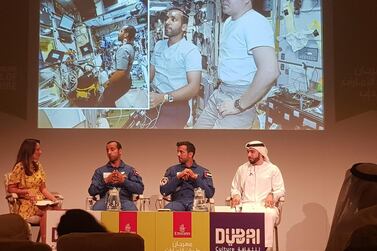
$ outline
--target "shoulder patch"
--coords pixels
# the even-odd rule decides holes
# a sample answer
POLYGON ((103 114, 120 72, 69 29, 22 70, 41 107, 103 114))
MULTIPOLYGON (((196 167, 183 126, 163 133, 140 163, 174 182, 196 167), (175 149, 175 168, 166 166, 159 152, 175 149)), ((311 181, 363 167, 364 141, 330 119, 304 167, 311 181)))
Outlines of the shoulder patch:
POLYGON ((138 172, 134 167, 133 169, 133 174, 136 176, 140 176, 138 172))
POLYGON ((163 177, 160 182, 160 186, 163 186, 167 184, 169 179, 167 178, 169 177, 163 177))
POLYGON ((205 171, 204 174, 205 177, 209 177, 212 178, 212 176, 211 172, 207 171, 205 171))

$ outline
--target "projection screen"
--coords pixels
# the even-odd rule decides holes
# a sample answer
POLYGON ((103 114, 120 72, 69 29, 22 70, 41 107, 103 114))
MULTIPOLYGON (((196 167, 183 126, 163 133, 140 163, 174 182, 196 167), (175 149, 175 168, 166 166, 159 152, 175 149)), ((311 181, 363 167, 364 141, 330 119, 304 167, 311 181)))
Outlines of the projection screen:
POLYGON ((321 0, 253 0, 251 13, 246 14, 263 21, 261 25, 251 22, 242 27, 234 42, 229 37, 231 27, 244 18, 235 19, 230 15, 227 1, 213 0, 194 1, 136 0, 40 0, 38 111, 38 128, 51 128, 199 129, 288 130, 324 130, 324 105, 322 9, 321 0), (260 62, 267 60, 267 54, 260 54, 260 48, 274 48, 275 62, 266 68, 260 62), (263 75, 273 68, 275 64, 279 72, 278 77, 271 82, 264 84, 263 75), (174 10, 187 19, 184 24, 178 22, 178 35, 174 33, 174 10), (253 102, 248 108, 236 107, 249 97, 253 102), (170 43, 183 31, 183 39, 175 44, 170 43), (135 29, 134 40, 130 41, 130 26, 135 29), (212 124, 208 124, 208 118, 215 120, 212 124), (234 114, 224 112, 225 107, 234 114), (128 40, 123 36, 127 32, 128 40), (268 43, 263 39, 270 39, 268 43), (127 58, 122 60, 124 54, 127 58))

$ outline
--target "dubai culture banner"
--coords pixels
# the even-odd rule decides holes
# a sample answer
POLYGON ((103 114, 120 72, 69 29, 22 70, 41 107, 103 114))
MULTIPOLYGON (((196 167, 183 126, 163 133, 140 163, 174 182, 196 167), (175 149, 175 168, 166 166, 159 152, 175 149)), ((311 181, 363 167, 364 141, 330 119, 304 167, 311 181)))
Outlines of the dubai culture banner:
POLYGON ((217 251, 261 251, 265 249, 264 240, 264 213, 210 213, 210 250, 217 251))

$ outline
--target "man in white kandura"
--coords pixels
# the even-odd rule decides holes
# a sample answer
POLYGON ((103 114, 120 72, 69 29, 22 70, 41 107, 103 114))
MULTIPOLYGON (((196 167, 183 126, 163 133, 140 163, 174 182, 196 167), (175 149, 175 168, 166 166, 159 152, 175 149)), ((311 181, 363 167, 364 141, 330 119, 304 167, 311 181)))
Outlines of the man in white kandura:
POLYGON ((273 244, 273 231, 275 222, 279 219, 279 212, 275 205, 278 200, 285 195, 285 189, 282 175, 278 167, 270 162, 267 149, 263 142, 259 141, 250 141, 245 146, 247 150, 248 161, 239 167, 233 179, 231 189, 231 207, 239 206, 242 202, 242 212, 263 212, 265 215, 265 245, 268 250, 272 250, 273 244))

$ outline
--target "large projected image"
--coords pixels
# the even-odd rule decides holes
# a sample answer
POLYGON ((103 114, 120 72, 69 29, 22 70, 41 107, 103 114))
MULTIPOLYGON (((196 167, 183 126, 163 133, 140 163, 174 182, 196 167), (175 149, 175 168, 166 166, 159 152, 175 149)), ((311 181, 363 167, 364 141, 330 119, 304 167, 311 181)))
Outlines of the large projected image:
MULTIPOLYGON (((45 99, 40 93, 48 92, 40 88, 39 108, 39 128, 115 128, 138 129, 218 129, 275 130, 324 130, 324 99, 322 31, 322 9, 320 0, 252 0, 252 10, 246 11, 250 6, 245 5, 240 11, 235 8, 234 1, 218 0, 188 1, 180 0, 176 1, 158 0, 141 1, 101 0, 83 1, 96 6, 93 17, 81 17, 81 21, 87 28, 91 37, 99 39, 98 46, 92 45, 89 50, 94 60, 99 60, 101 68, 97 63, 91 63, 82 69, 91 69, 91 73, 98 71, 98 97, 106 93, 106 78, 102 79, 102 75, 109 77, 113 69, 115 48, 110 46, 119 42, 108 34, 119 34, 118 30, 121 26, 93 24, 106 15, 101 13, 99 9, 111 11, 111 6, 118 6, 128 9, 128 14, 123 24, 128 24, 133 20, 135 25, 140 23, 140 19, 148 20, 148 30, 145 23, 136 26, 138 31, 135 42, 137 46, 135 60, 132 67, 132 77, 133 85, 139 79, 142 83, 136 85, 112 106, 87 105, 90 101, 80 98, 75 83, 71 88, 48 85, 49 105, 41 105, 45 99), (52 99, 51 93, 61 93, 52 99), (72 90, 68 96, 66 89, 72 90), (68 112, 63 107, 71 107, 68 112), (106 50, 109 43, 110 53, 106 50), (148 15, 143 14, 147 8, 148 15)), ((44 63, 48 57, 58 58, 51 67, 59 72, 62 80, 61 57, 71 58, 70 53, 59 53, 55 39, 53 45, 43 44, 41 39, 41 77, 45 68, 51 68, 44 63), (51 51, 59 54, 50 56, 51 51)), ((75 17, 73 23, 76 30, 80 25, 80 18, 62 12, 56 25, 70 28, 72 20, 65 16, 75 17)), ((41 9, 47 6, 67 6, 66 1, 51 1, 41 5, 41 9)), ((41 10, 41 28, 43 25, 43 12, 41 10)), ((82 1, 73 1, 71 7, 77 3, 82 1)))

